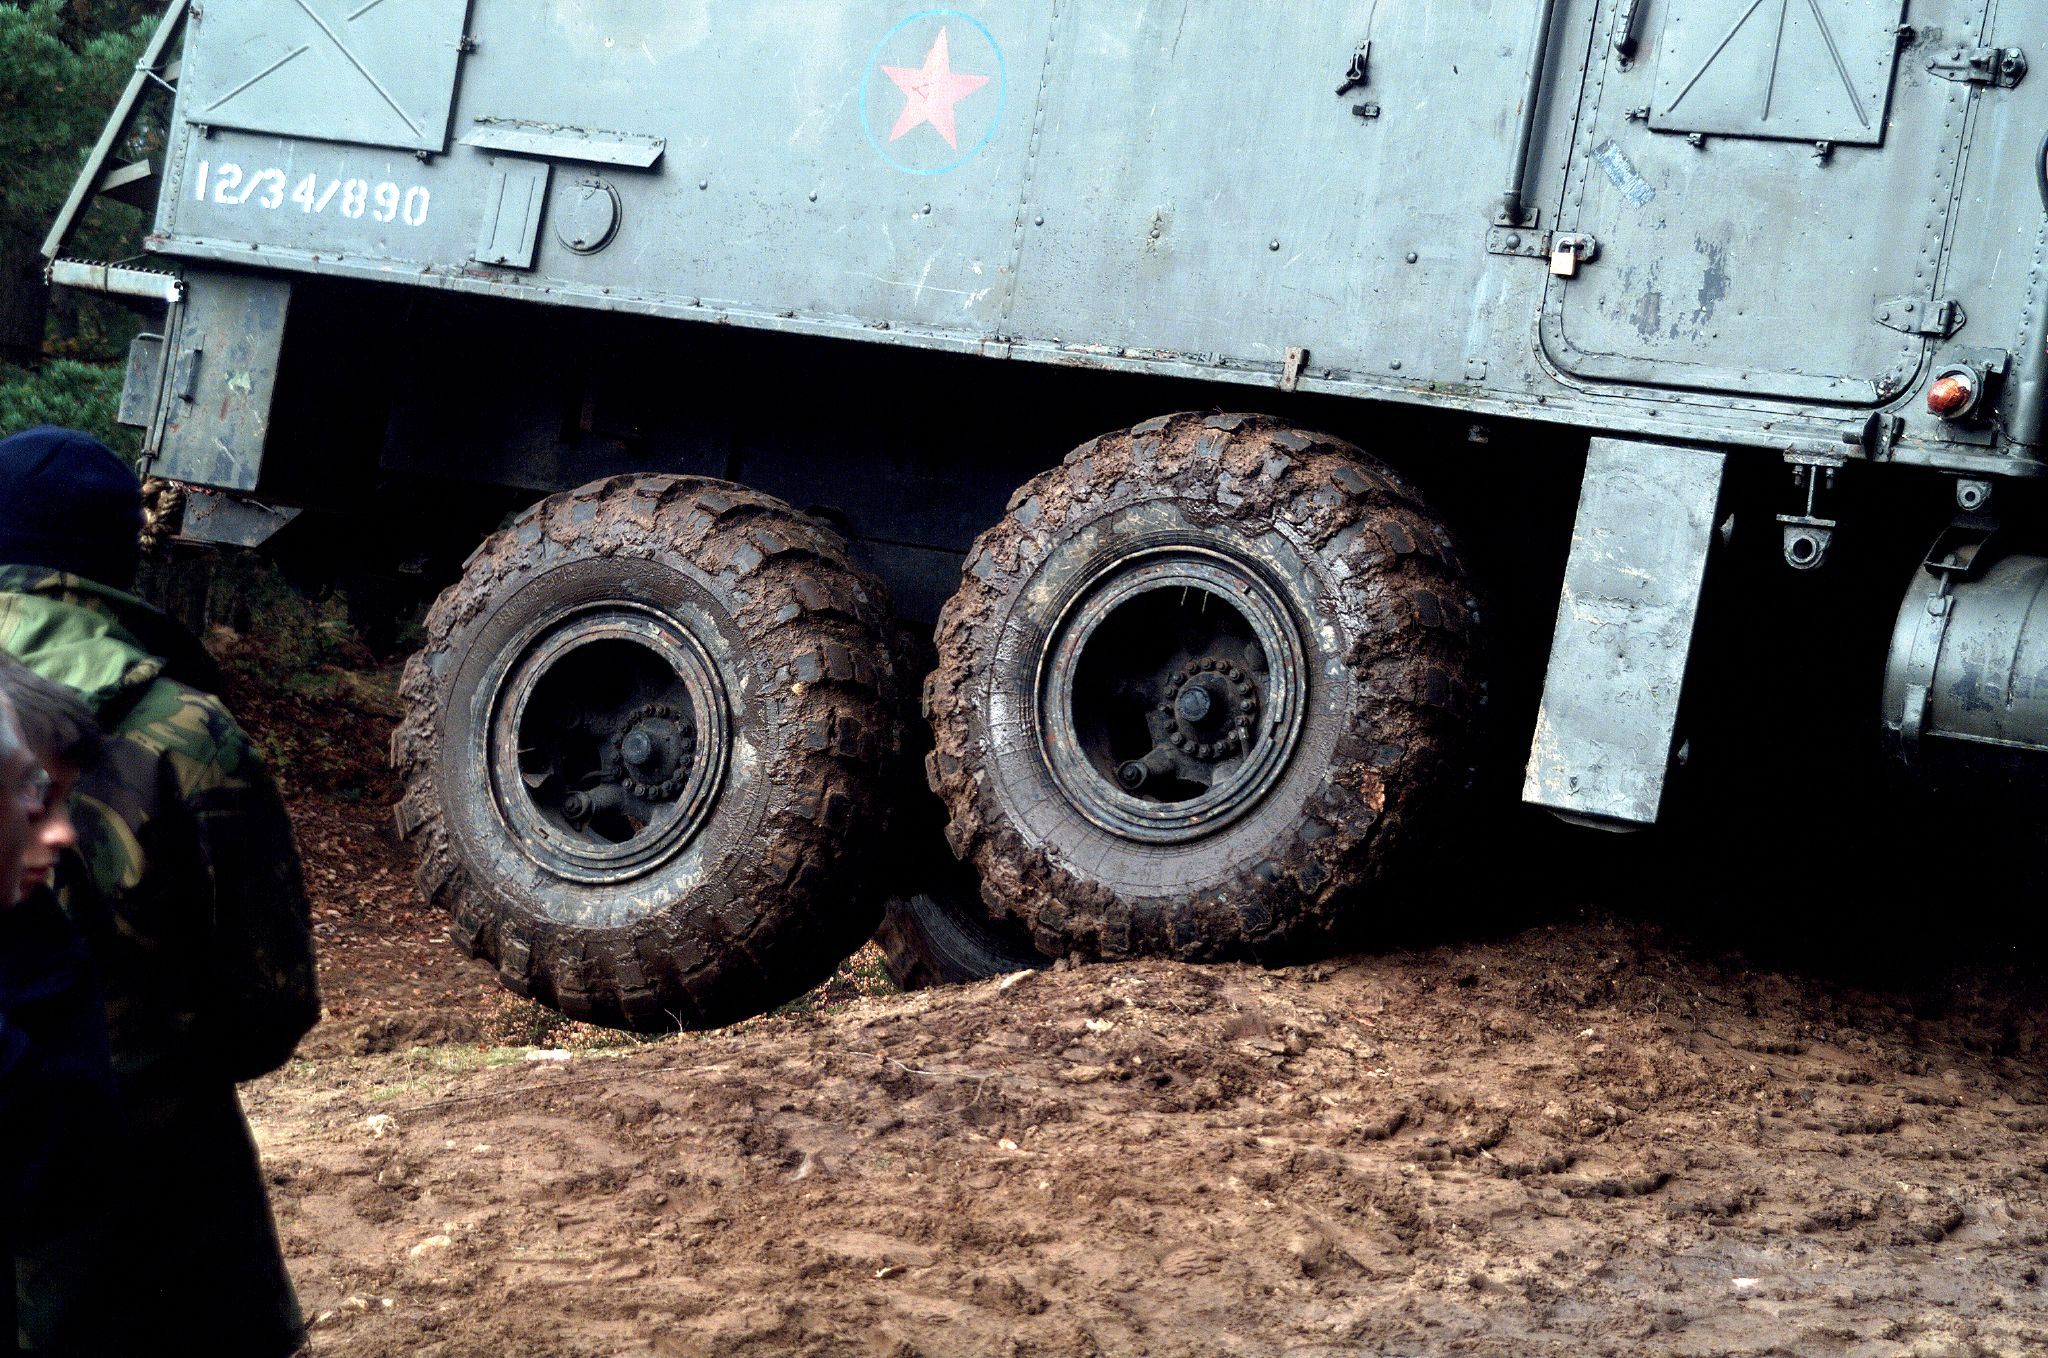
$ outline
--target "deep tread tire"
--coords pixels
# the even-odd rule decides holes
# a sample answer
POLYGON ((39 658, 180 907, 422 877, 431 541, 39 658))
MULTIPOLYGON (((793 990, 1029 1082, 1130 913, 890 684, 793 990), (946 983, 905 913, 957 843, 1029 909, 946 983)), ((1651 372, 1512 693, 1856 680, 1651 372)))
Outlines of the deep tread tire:
POLYGON ((890 822, 872 890, 882 899, 880 923, 874 936, 891 982, 904 991, 964 983, 1047 965, 1051 960, 1032 948, 1028 934, 1013 922, 990 920, 980 899, 974 870, 954 860, 945 845, 945 807, 925 783, 924 758, 932 748, 930 730, 918 710, 917 680, 933 671, 936 655, 930 631, 899 624, 892 639, 902 697, 899 712, 903 733, 903 753, 891 773, 889 801, 890 822))
POLYGON ((1374 894, 1442 806, 1470 783, 1473 736, 1483 698, 1473 673, 1478 610, 1449 534, 1398 475, 1354 447, 1255 416, 1181 414, 1089 442, 1015 493, 1005 519, 978 539, 937 628, 938 668, 925 685, 925 710, 936 734, 927 779, 946 804, 954 853, 977 868, 990 913, 1026 926, 1040 952, 1083 957, 1278 958, 1322 946, 1369 923, 1374 894), (1308 698, 1300 738, 1279 780, 1256 806, 1207 835, 1172 845, 1132 843, 1083 816, 1050 775, 1036 729, 994 738, 989 715, 1000 696, 1022 709, 1056 615, 1094 573, 1140 533, 1253 558, 1279 583, 1309 652, 1308 698))
POLYGON ((881 585, 854 564, 840 536, 776 499, 722 481, 645 474, 610 478, 543 500, 481 546, 427 616, 427 645, 406 664, 401 691, 408 713, 392 739, 392 760, 406 787, 396 812, 401 833, 418 842, 420 889, 451 915, 456 943, 496 965, 505 985, 578 1019, 645 1031, 712 1026, 766 1010, 814 985, 873 931, 879 909, 843 887, 880 826, 882 773, 898 751, 897 682, 886 639, 888 607, 881 585), (458 786, 477 787, 482 676, 510 637, 576 602, 611 596, 692 617, 726 684, 736 756, 703 826, 685 848, 644 876, 612 886, 580 884, 536 869, 498 819, 459 802, 458 786), (617 909, 630 897, 629 919, 611 927, 573 921, 580 912, 617 909))
POLYGON ((978 897, 968 892, 938 892, 893 896, 886 902, 875 940, 883 954, 886 973, 899 988, 907 991, 972 982, 1049 965, 1051 959, 1037 952, 1017 927, 989 920, 978 897))

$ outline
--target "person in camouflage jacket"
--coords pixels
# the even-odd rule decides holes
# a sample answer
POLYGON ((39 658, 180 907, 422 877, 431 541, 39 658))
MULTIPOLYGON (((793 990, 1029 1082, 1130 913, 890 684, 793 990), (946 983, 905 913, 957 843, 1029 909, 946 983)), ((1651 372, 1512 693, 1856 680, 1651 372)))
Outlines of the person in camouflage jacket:
POLYGON ((158 1350, 166 1337, 210 1354, 282 1355, 300 1345, 304 1327, 282 1258, 254 1148, 233 1085, 281 1065, 319 1014, 307 904, 288 818, 258 753, 216 696, 220 675, 192 636, 116 585, 133 579, 140 487, 123 462, 87 436, 44 428, 0 441, 0 649, 81 695, 107 735, 99 765, 81 782, 75 814, 87 881, 63 900, 99 965, 123 1121, 116 1210, 16 1259, 21 1341, 28 1352, 119 1354, 158 1350))

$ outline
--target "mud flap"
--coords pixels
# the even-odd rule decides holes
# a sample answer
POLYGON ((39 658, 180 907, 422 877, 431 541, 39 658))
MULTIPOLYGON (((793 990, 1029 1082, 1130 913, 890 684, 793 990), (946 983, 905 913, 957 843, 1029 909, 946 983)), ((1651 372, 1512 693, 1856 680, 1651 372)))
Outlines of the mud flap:
POLYGON ((232 490, 255 488, 269 433, 279 362, 290 306, 292 284, 284 278, 223 273, 188 269, 186 298, 174 311, 158 415, 159 429, 147 449, 155 458, 151 473, 167 479, 232 490))
POLYGON ((1724 454, 1652 444, 1595 438, 1589 448, 1580 501, 1524 786, 1524 800, 1575 821, 1612 829, 1636 828, 1656 821, 1671 760, 1678 707, 1693 636, 1723 474, 1724 454))

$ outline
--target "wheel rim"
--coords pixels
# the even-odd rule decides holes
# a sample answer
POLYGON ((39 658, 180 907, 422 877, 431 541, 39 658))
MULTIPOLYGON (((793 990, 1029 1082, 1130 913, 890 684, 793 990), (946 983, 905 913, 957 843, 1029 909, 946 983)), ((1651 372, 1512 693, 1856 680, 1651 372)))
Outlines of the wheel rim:
POLYGON ((494 812, 530 860, 555 877, 575 883, 613 883, 654 871, 693 839, 707 822, 725 773, 730 743, 729 699, 717 668, 696 638, 671 618, 637 605, 614 603, 595 606, 553 621, 519 646, 490 689, 486 752, 494 812))
POLYGON ((1255 564, 1202 547, 1169 546, 1125 557, 1096 572, 1051 629, 1040 662, 1035 697, 1044 758, 1059 789, 1093 824, 1127 839, 1175 844, 1211 834, 1256 806, 1277 784, 1296 746, 1308 695, 1302 631, 1278 590, 1255 564))

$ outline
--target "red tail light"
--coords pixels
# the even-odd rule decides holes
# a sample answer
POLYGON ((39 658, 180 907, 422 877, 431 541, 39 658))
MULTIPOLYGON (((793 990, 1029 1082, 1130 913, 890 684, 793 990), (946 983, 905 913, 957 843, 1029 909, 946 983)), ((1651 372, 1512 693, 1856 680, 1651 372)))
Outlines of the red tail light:
POLYGON ((1966 414, 1974 404, 1977 393, 1976 383, 1969 375, 1951 373, 1939 377, 1928 389, 1926 403, 1930 412, 1945 420, 1957 419, 1966 414))

